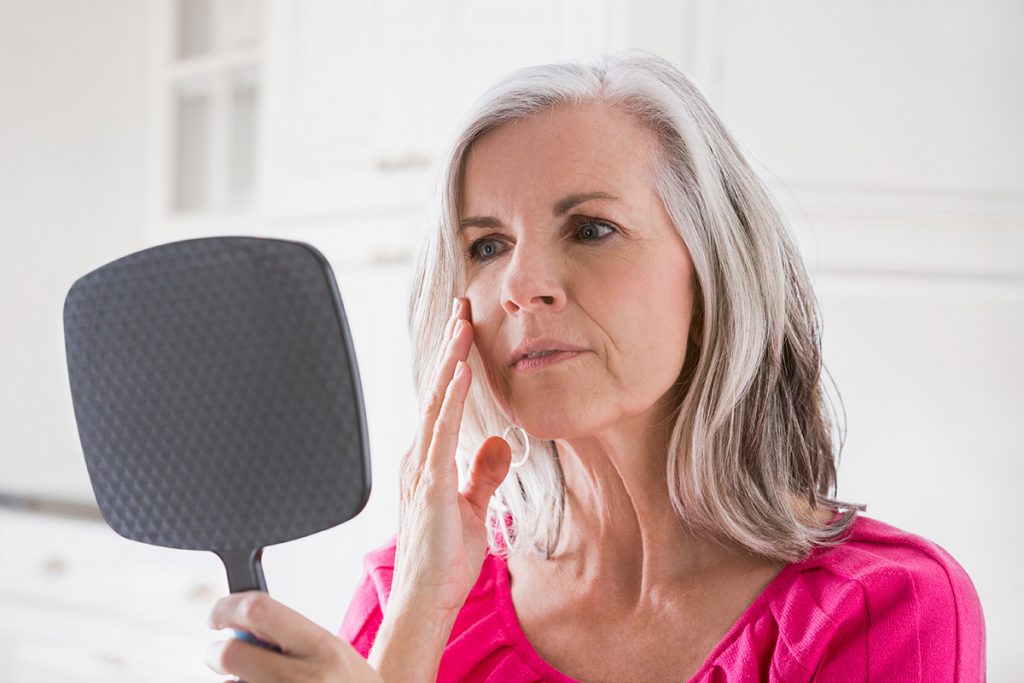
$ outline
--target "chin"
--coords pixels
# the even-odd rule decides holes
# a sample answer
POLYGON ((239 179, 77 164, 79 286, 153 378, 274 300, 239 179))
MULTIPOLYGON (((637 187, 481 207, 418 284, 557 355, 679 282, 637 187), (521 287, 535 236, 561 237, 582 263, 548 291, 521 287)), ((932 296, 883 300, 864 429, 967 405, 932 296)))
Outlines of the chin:
POLYGON ((526 414, 517 415, 515 423, 521 426, 534 438, 545 441, 570 438, 587 432, 587 425, 578 423, 578 415, 568 415, 562 410, 556 408, 551 410, 539 411, 530 411, 526 414))
POLYGON ((506 384, 500 398, 495 395, 499 408, 504 415, 508 416, 511 423, 521 426, 533 437, 540 440, 565 439, 588 433, 596 427, 592 420, 582 420, 589 407, 581 403, 580 396, 588 393, 588 389, 581 389, 580 382, 547 381, 532 386, 520 387, 514 391, 506 384))

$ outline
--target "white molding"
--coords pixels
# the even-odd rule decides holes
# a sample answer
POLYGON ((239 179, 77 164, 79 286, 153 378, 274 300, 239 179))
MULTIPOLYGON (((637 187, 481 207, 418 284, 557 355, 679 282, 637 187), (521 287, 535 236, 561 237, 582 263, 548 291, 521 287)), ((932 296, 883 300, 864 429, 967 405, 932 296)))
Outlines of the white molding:
MULTIPOLYGON (((876 210, 918 213, 922 211, 941 215, 983 215, 1020 222, 1024 220, 1024 194, 994 191, 976 188, 876 185, 857 185, 849 183, 814 183, 765 177, 765 182, 774 193, 798 198, 806 206, 837 208, 843 210, 865 208, 876 210)), ((764 177, 769 175, 761 168, 757 169, 764 177)))
MULTIPOLYGON (((249 228, 235 231, 243 233, 259 232, 265 221, 261 213, 260 186, 264 177, 266 125, 263 109, 266 100, 263 71, 265 62, 263 47, 235 49, 220 53, 216 25, 212 53, 181 60, 175 54, 176 21, 175 0, 149 0, 152 8, 148 29, 150 49, 148 56, 150 115, 147 137, 151 154, 147 164, 144 241, 150 244, 163 243, 170 240, 227 233, 237 226, 249 228), (209 99, 207 179, 207 208, 195 211, 177 211, 173 208, 175 187, 174 162, 176 91, 194 86, 208 94, 209 99), (238 209, 228 206, 228 124, 234 75, 249 70, 255 73, 257 99, 256 164, 252 206, 238 209)), ((265 13, 258 16, 264 23, 262 35, 266 35, 265 13)), ((218 11, 220 15, 226 14, 222 6, 218 11)))
POLYGON ((225 72, 261 66, 264 52, 260 49, 239 50, 224 54, 216 54, 167 63, 164 67, 168 83, 193 80, 203 78, 216 78, 222 76, 225 72))
POLYGON ((171 156, 169 126, 171 120, 170 103, 166 93, 167 84, 162 76, 172 53, 171 37, 175 20, 174 6, 171 0, 150 0, 151 18, 148 28, 150 50, 146 57, 148 62, 149 124, 147 131, 149 154, 146 172, 146 185, 144 233, 144 242, 151 243, 162 241, 160 225, 167 211, 171 194, 171 185, 168 170, 171 156))
POLYGON ((769 180, 768 185, 788 219, 810 270, 816 274, 871 275, 883 274, 919 278, 967 278, 1024 283, 1024 199, 1012 195, 965 190, 914 188, 833 186, 783 183, 769 180))

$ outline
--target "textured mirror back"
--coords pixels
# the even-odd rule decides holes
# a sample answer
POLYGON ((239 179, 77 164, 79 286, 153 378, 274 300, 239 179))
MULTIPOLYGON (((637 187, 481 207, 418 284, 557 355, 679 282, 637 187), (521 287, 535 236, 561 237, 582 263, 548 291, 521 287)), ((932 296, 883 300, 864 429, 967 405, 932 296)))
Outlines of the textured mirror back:
POLYGON ((125 256, 86 274, 72 285, 64 305, 65 346, 74 410, 86 464, 98 505, 107 523, 123 537, 174 548, 217 550, 257 548, 308 535, 351 519, 365 506, 370 490, 369 448, 357 363, 338 288, 328 263, 319 250, 299 242, 248 237, 215 237, 164 244, 125 256))

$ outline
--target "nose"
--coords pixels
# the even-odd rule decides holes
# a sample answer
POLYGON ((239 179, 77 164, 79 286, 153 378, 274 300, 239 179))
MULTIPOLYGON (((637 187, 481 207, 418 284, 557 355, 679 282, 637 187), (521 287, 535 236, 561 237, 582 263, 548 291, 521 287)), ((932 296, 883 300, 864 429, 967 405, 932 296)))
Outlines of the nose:
POLYGON ((562 275, 558 255, 545 253, 542 249, 525 245, 522 239, 514 248, 503 277, 502 306, 510 316, 521 310, 536 312, 542 311, 557 312, 564 307, 566 298, 564 288, 561 282, 562 275))

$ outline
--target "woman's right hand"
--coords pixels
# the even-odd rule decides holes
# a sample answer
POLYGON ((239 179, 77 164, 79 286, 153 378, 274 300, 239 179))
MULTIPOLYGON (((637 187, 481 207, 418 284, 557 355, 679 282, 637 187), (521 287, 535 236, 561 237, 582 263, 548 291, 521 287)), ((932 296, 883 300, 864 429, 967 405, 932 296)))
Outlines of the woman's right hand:
POLYGON ((403 458, 401 470, 401 494, 395 570, 388 609, 409 607, 415 613, 437 613, 454 619, 479 576, 488 545, 487 513, 488 501, 509 471, 512 451, 506 441, 496 436, 486 439, 472 460, 466 485, 460 491, 455 456, 464 404, 472 379, 470 368, 465 362, 474 341, 468 300, 457 297, 445 334, 447 345, 433 379, 427 403, 422 409, 422 418, 413 447, 403 458))

